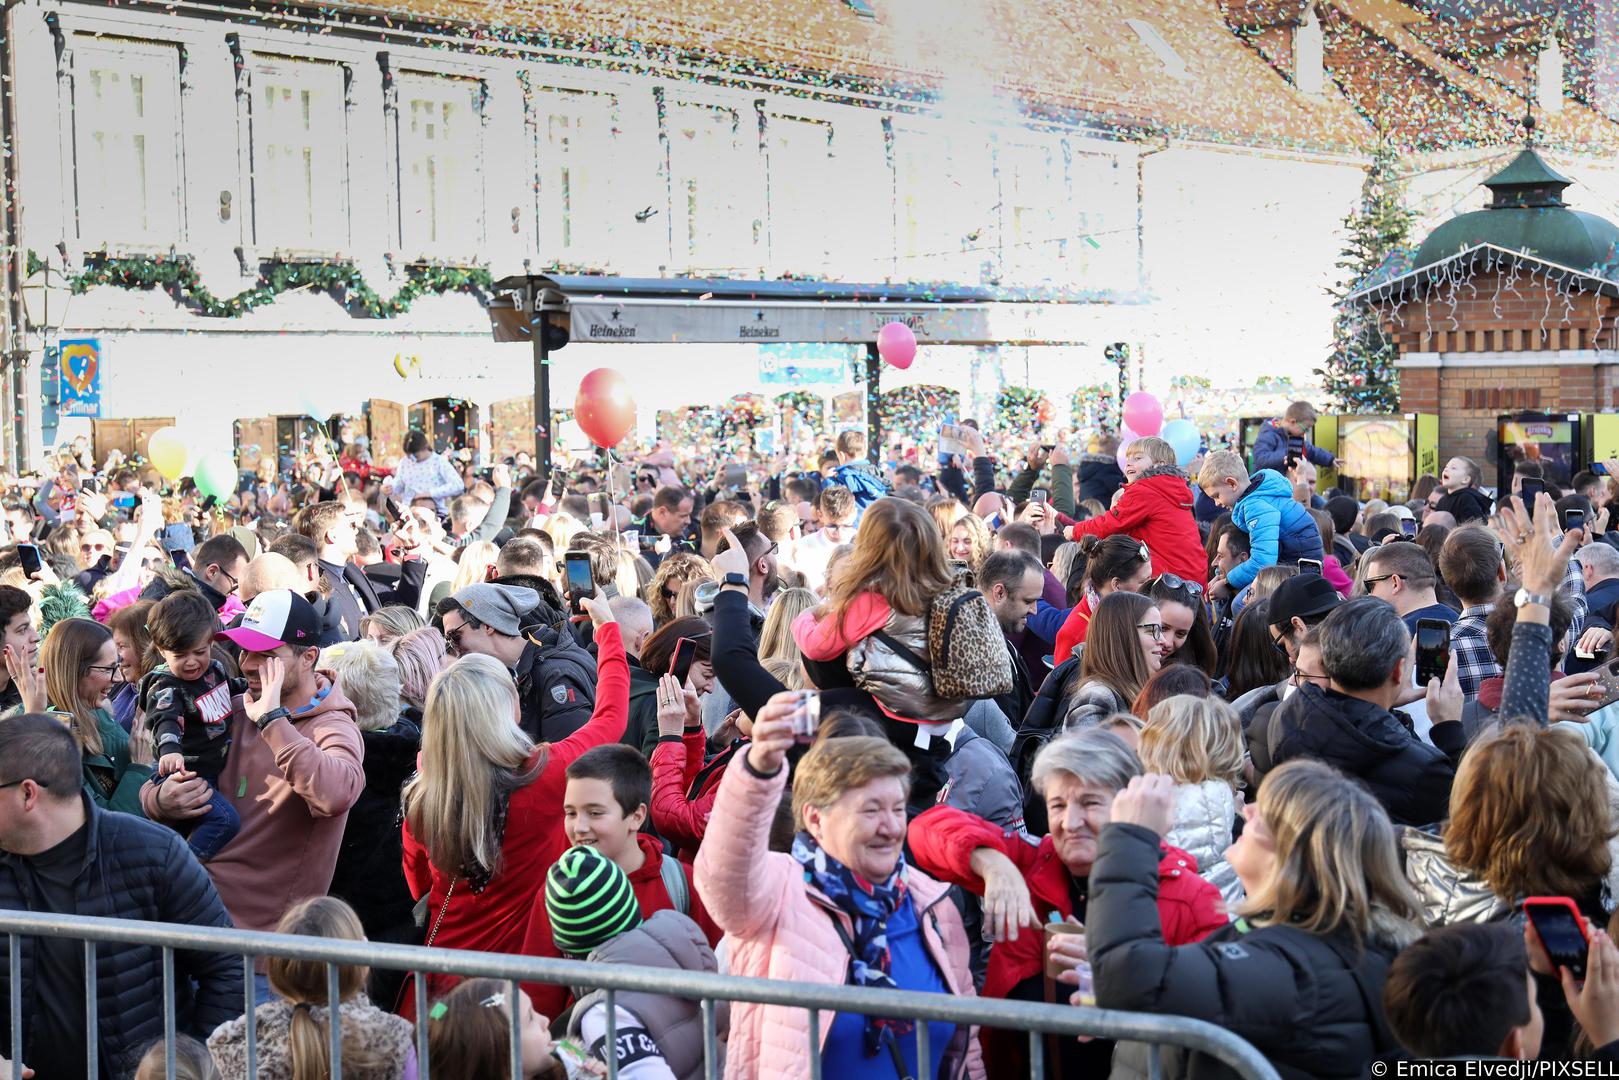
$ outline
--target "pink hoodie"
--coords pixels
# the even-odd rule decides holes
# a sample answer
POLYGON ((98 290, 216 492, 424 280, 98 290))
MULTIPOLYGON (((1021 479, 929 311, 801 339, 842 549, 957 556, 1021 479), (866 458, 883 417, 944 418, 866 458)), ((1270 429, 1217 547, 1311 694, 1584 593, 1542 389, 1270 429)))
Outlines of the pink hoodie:
POLYGON ((791 628, 795 641, 804 655, 813 660, 826 662, 844 653, 856 643, 883 627, 893 611, 884 597, 874 592, 865 592, 856 597, 841 620, 826 617, 818 619, 813 610, 803 612, 793 622, 791 628))

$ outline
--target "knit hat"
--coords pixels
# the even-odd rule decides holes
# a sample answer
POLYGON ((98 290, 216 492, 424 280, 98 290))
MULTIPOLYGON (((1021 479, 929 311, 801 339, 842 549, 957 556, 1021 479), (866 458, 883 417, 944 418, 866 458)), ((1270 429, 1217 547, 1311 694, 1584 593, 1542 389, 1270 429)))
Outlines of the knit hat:
POLYGON ((522 587, 478 583, 464 587, 451 598, 470 617, 502 634, 511 637, 519 636, 523 616, 532 612, 539 606, 540 596, 535 590, 522 587))
POLYGON ((636 897, 627 875, 617 864, 592 847, 582 845, 567 849, 547 873, 545 902, 555 944, 562 954, 576 956, 585 956, 620 934, 641 925, 642 917, 636 897))

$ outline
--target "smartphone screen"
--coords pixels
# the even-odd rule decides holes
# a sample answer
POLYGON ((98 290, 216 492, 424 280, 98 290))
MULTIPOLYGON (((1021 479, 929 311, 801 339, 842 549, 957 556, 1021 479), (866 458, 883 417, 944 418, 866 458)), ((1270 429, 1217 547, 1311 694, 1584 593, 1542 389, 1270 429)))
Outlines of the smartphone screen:
POLYGON ((1417 524, 1414 518, 1401 518, 1401 528, 1403 533, 1408 536, 1414 536, 1417 532, 1417 524))
POLYGON ((744 466, 734 464, 725 466, 722 478, 722 484, 727 487, 739 487, 746 482, 746 471, 744 466))
POLYGON ((191 568, 191 562, 188 553, 182 549, 175 549, 169 552, 169 556, 172 563, 176 568, 184 570, 191 568))
POLYGON ((1308 573, 1321 574, 1323 570, 1323 564, 1321 560, 1305 559, 1298 559, 1298 566, 1301 572, 1308 573))
POLYGON ((41 571, 43 567, 43 563, 39 548, 35 545, 29 544, 18 544, 17 550, 22 568, 26 576, 31 577, 41 571))
POLYGON ((403 515, 397 502, 391 497, 385 497, 383 501, 385 511, 390 521, 402 521, 403 515))
POLYGON ((1442 619, 1418 619, 1416 631, 1416 687, 1425 688, 1431 679, 1443 679, 1449 663, 1451 625, 1442 619))
POLYGON ((570 595, 570 605, 575 614, 583 611, 580 600, 595 597, 596 590, 591 569, 589 552, 565 552, 564 560, 567 589, 570 595))
POLYGON ((1585 513, 1584 509, 1570 508, 1563 513, 1563 528, 1565 532, 1580 530, 1585 527, 1585 513))
POLYGON ((1049 491, 1045 488, 1033 488, 1030 494, 1030 502, 1037 504, 1047 504, 1049 501, 1049 491))
POLYGON ((692 638, 679 638, 671 663, 670 674, 674 676, 680 683, 684 685, 695 657, 697 642, 692 638))
POLYGON ((1524 912, 1534 929, 1555 968, 1567 967, 1577 979, 1582 978, 1585 972, 1588 944, 1581 921, 1569 902, 1545 901, 1531 899, 1524 902, 1524 912))
POLYGON ((215 495, 210 494, 204 498, 201 504, 201 508, 204 512, 212 510, 217 504, 218 500, 215 495))
POLYGON ((1534 508, 1539 494, 1545 491, 1545 484, 1541 479, 1526 478, 1521 481, 1520 495, 1525 507, 1526 512, 1532 517, 1534 513, 1534 508))

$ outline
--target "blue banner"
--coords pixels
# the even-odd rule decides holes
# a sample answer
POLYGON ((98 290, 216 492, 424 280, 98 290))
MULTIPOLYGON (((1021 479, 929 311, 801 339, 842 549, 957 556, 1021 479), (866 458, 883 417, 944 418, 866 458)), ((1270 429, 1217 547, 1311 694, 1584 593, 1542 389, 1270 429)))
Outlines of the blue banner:
POLYGON ((833 343, 778 343, 759 345, 759 376, 762 383, 773 384, 803 385, 824 384, 841 385, 850 382, 850 365, 858 355, 865 355, 860 347, 833 343))
POLYGON ((59 415, 97 418, 101 416, 100 382, 103 353, 99 339, 65 339, 60 342, 59 367, 59 415))

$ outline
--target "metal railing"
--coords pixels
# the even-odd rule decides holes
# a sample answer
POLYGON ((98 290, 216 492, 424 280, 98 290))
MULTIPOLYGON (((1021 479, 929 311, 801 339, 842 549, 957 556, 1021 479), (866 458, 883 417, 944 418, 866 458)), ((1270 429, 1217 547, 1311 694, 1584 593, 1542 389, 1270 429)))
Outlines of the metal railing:
MULTIPOLYGON (((1045 1035, 1072 1038, 1082 1036, 1147 1043, 1150 1078, 1160 1078, 1160 1045, 1176 1046, 1214 1056, 1246 1080, 1280 1080, 1274 1068, 1250 1043, 1215 1025, 1187 1018, 943 994, 830 985, 361 941, 357 942, 241 930, 9 910, 0 912, 0 933, 8 934, 10 1034, 13 1060, 27 1058, 22 1036, 21 938, 55 937, 84 941, 88 1074, 98 1075, 96 964, 98 942, 161 948, 165 1076, 175 1077, 175 950, 238 954, 243 960, 247 1075, 258 1075, 253 971, 258 958, 282 957, 326 964, 330 1016, 339 1017, 339 966, 363 966, 411 972, 417 1005, 416 1050, 420 1080, 429 1080, 427 974, 506 979, 514 1006, 522 983, 588 986, 605 991, 607 1047, 616 1042, 616 992, 639 991, 698 1000, 701 1008, 706 1077, 715 1080, 721 1073, 714 1003, 721 1000, 802 1008, 808 1010, 808 1061, 811 1080, 821 1080, 820 1019, 823 1012, 914 1018, 920 1077, 931 1077, 937 1065, 929 1045, 927 1021, 1028 1032, 1030 1076, 1044 1077, 1045 1035)), ((341 1023, 330 1023, 331 1076, 341 1078, 341 1023)), ((518 1024, 511 1023, 511 1076, 521 1077, 518 1024)), ((609 1080, 618 1078, 615 1055, 606 1055, 609 1080)))

